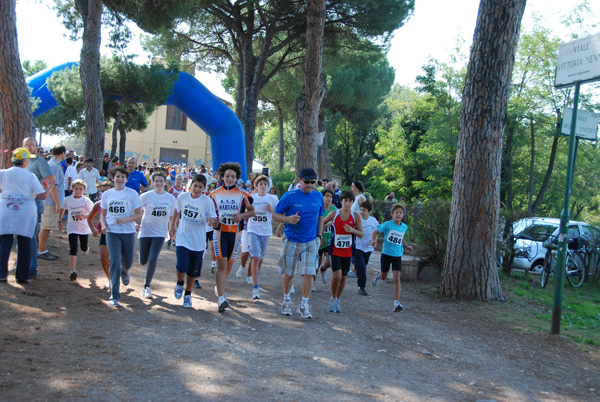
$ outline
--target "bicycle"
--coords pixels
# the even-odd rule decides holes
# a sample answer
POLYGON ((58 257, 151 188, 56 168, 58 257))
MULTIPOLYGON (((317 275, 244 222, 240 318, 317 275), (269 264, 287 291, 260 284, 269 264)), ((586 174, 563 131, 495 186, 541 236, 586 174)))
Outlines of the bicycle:
MULTIPOLYGON (((565 268, 565 275, 567 280, 571 286, 576 288, 581 287, 585 280, 586 276, 586 269, 579 250, 584 247, 584 240, 581 238, 569 238, 568 243, 565 268)), ((552 236, 545 242, 545 246, 548 250, 544 260, 544 267, 541 276, 541 286, 544 287, 547 285, 549 277, 555 272, 557 257, 557 236, 552 236)))

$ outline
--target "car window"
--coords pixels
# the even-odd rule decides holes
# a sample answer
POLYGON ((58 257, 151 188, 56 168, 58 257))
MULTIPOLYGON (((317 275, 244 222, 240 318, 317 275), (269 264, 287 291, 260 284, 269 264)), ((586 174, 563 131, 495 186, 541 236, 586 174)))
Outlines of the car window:
POLYGON ((578 225, 570 225, 568 229, 568 238, 576 238, 581 237, 580 231, 578 225))
POLYGON ((533 224, 523 229, 523 231, 518 234, 518 238, 536 241, 543 242, 558 228, 554 225, 546 224, 533 224))

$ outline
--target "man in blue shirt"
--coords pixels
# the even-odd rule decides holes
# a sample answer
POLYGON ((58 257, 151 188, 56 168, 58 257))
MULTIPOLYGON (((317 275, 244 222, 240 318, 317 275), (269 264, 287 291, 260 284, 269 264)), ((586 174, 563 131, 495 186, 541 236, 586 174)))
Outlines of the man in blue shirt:
POLYGON ((137 163, 136 159, 132 157, 127 160, 126 166, 129 172, 129 178, 125 185, 125 186, 130 188, 134 190, 139 194, 145 192, 148 185, 148 183, 144 175, 141 171, 136 170, 137 163))
MULTIPOLYGON (((315 190, 317 176, 314 170, 310 168, 305 168, 299 173, 300 188, 284 194, 278 204, 273 215, 273 219, 285 223, 283 248, 279 261, 280 272, 284 275, 282 280, 284 292, 282 314, 292 316, 290 291, 292 284, 292 279, 298 267, 303 278, 302 301, 296 311, 304 318, 312 318, 309 308, 308 302, 318 262, 318 253, 323 231, 323 218, 324 204, 322 194, 315 190)), ((279 228, 276 235, 281 236, 279 228)))

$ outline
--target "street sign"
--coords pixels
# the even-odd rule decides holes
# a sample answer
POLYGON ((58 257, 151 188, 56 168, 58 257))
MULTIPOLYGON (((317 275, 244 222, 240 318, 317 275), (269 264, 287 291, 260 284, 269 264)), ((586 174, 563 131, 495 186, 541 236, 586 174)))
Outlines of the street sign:
MULTIPOLYGON (((598 124, 600 119, 600 114, 579 109, 577 112, 577 121, 575 131, 576 136, 583 139, 595 141, 597 137, 598 124)), ((564 111, 563 119, 561 129, 561 134, 567 135, 571 135, 571 126, 573 110, 572 108, 566 107, 564 111)))
POLYGON ((577 82, 581 83, 594 81, 600 79, 600 34, 596 34, 585 38, 561 45, 559 49, 556 71, 555 84, 556 88, 572 85, 577 82))

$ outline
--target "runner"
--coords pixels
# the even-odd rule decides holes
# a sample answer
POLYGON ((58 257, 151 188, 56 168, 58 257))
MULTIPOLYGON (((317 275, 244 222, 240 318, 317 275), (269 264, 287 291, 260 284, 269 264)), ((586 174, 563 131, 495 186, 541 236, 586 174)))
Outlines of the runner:
POLYGON ((366 200, 360 207, 360 214, 362 222, 363 237, 356 239, 355 248, 353 254, 353 258, 355 265, 357 276, 358 294, 365 296, 369 294, 366 290, 366 268, 369 262, 370 256, 374 248, 371 244, 371 238, 372 232, 378 227, 378 222, 375 218, 370 216, 372 209, 372 205, 366 200))
MULTIPOLYGON (((82 252, 86 255, 88 254, 88 235, 92 233, 87 223, 87 219, 93 207, 93 203, 88 197, 83 196, 87 185, 85 181, 77 179, 71 183, 73 195, 66 197, 63 201, 60 213, 61 218, 67 210, 67 231, 70 249, 69 256, 69 263, 71 271, 69 279, 74 282, 77 278, 76 262, 78 242, 82 252)), ((63 231, 62 220, 59 224, 59 228, 63 231)))
POLYGON ((241 175, 241 169, 238 163, 229 162, 221 165, 218 173, 224 184, 211 193, 216 209, 220 224, 214 231, 213 244, 217 261, 216 283, 215 292, 218 298, 218 311, 223 313, 230 304, 225 295, 226 277, 230 272, 239 251, 240 246, 242 223, 243 219, 254 217, 254 208, 251 204, 252 198, 248 193, 240 189, 236 184, 241 175))
POLYGON ((195 175, 192 179, 188 192, 183 193, 177 198, 175 210, 171 223, 170 236, 176 240, 176 258, 177 282, 175 288, 174 295, 177 300, 184 296, 183 308, 192 308, 192 300, 191 293, 194 282, 201 274, 203 255, 206 248, 206 225, 218 226, 217 216, 214 205, 208 197, 202 193, 206 184, 206 178, 201 175, 195 175), (187 282, 184 291, 184 280, 187 275, 187 282))
POLYGON ((257 193, 253 195, 253 205, 255 209, 255 216, 248 221, 248 246, 250 258, 250 265, 253 288, 252 299, 260 299, 260 290, 259 286, 260 270, 272 231, 272 214, 277 204, 277 199, 273 196, 266 193, 269 186, 269 181, 267 176, 261 175, 256 178, 254 182, 257 193))
MULTIPOLYGON (((101 264, 108 281, 104 287, 105 290, 110 290, 109 254, 108 253, 108 249, 106 243, 106 235, 102 233, 101 226, 101 221, 99 218, 97 225, 95 226, 93 221, 98 212, 101 212, 100 199, 94 205, 87 219, 88 225, 92 232, 93 237, 97 237, 100 233, 99 247, 99 251, 101 264)), ((114 185, 110 180, 106 179, 96 185, 101 192, 100 197, 101 197, 103 193, 114 187, 114 185)))
POLYGON ((112 175, 115 181, 115 187, 103 193, 101 201, 101 213, 102 233, 106 235, 107 247, 109 252, 111 292, 109 306, 118 307, 120 296, 119 289, 120 285, 119 278, 121 278, 124 286, 128 285, 130 280, 128 272, 133 263, 135 235, 135 221, 142 218, 142 204, 137 193, 129 188, 125 187, 129 174, 127 169, 119 166, 113 169, 112 175))
MULTIPOLYGON (((324 223, 323 243, 319 249, 319 272, 321 273, 323 284, 328 284, 327 270, 330 266, 330 257, 328 252, 330 237, 331 237, 333 221, 331 221, 326 224, 324 223)), ((334 193, 330 188, 326 188, 321 191, 323 196, 324 206, 323 219, 331 212, 338 209, 332 203, 334 193)))
POLYGON ((330 244, 332 273, 331 288, 331 296, 328 308, 329 312, 334 312, 341 313, 341 303, 340 298, 344 289, 352 258, 352 251, 354 243, 354 237, 363 237, 362 222, 359 213, 352 214, 351 210, 354 199, 354 195, 351 190, 346 190, 341 193, 340 200, 342 206, 341 210, 333 211, 324 219, 323 223, 333 222, 333 229, 331 245, 330 244))
POLYGON ((298 307, 297 312, 305 319, 313 318, 308 303, 316 271, 318 251, 323 231, 323 214, 324 206, 322 194, 313 190, 318 176, 312 168, 304 168, 299 173, 300 188, 284 194, 275 209, 274 217, 276 221, 285 222, 284 235, 285 235, 283 249, 279 259, 279 265, 280 271, 283 275, 282 281, 283 287, 283 307, 281 313, 288 316, 292 315, 290 291, 292 287, 292 281, 298 267, 303 278, 302 293, 302 300, 298 307))
POLYGON ((152 174, 151 180, 154 190, 143 193, 140 197, 143 207, 143 216, 139 229, 139 261, 141 265, 148 264, 143 292, 143 297, 147 299, 153 299, 150 287, 156 268, 160 252, 168 235, 169 223, 172 216, 175 205, 175 196, 165 192, 166 177, 162 172, 152 174))

